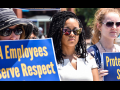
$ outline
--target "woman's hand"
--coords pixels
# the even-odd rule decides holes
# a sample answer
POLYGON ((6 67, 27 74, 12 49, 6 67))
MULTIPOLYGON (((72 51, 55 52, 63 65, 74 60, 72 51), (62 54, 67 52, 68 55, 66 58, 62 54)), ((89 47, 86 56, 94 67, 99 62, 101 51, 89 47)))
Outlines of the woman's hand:
POLYGON ((99 73, 99 80, 102 81, 103 81, 103 76, 109 75, 108 74, 108 70, 99 69, 98 71, 99 73))

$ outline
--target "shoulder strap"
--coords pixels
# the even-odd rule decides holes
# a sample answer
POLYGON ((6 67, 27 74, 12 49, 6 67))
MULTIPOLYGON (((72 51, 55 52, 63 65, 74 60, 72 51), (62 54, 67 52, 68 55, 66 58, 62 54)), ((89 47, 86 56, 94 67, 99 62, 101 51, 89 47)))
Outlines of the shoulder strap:
POLYGON ((87 52, 91 54, 95 59, 97 64, 99 67, 100 69, 101 67, 101 59, 100 55, 99 50, 96 45, 94 45, 90 46, 87 50, 87 52))

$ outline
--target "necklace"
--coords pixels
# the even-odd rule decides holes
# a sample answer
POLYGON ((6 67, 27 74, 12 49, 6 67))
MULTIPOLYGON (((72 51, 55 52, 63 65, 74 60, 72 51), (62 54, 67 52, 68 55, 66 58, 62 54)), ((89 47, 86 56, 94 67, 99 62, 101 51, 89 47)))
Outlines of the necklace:
MULTIPOLYGON (((105 52, 107 52, 107 50, 105 49, 99 39, 100 46, 101 45, 105 52)), ((116 46, 115 48, 115 53, 116 51, 116 46)))
POLYGON ((100 44, 106 53, 106 50, 103 46, 101 42, 99 41, 100 44))

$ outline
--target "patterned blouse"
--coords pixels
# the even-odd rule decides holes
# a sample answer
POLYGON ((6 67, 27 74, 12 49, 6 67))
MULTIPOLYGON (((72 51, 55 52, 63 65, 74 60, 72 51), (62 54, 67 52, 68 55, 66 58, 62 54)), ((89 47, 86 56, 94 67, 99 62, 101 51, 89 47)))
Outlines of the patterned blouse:
POLYGON ((100 55, 99 50, 96 45, 94 45, 90 46, 87 50, 88 54, 89 53, 94 57, 99 68, 101 68, 101 59, 100 55))

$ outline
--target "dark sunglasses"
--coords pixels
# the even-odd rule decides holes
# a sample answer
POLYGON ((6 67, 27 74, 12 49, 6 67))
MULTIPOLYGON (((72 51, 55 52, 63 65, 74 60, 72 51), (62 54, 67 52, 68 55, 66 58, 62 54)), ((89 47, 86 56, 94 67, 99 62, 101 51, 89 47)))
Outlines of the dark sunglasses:
POLYGON ((67 28, 63 28, 62 30, 64 35, 70 35, 71 33, 71 31, 74 31, 72 32, 76 35, 80 35, 82 31, 82 28, 76 28, 72 30, 71 29, 70 29, 66 27, 67 28))
POLYGON ((0 31, 0 36, 10 36, 12 34, 12 30, 15 34, 15 35, 19 35, 22 34, 23 30, 22 31, 22 27, 16 27, 15 29, 11 29, 7 28, 0 31))
POLYGON ((116 27, 119 27, 120 26, 120 22, 116 22, 117 23, 114 22, 106 22, 108 23, 104 23, 102 24, 106 24, 107 27, 113 27, 114 23, 115 23, 116 27))

